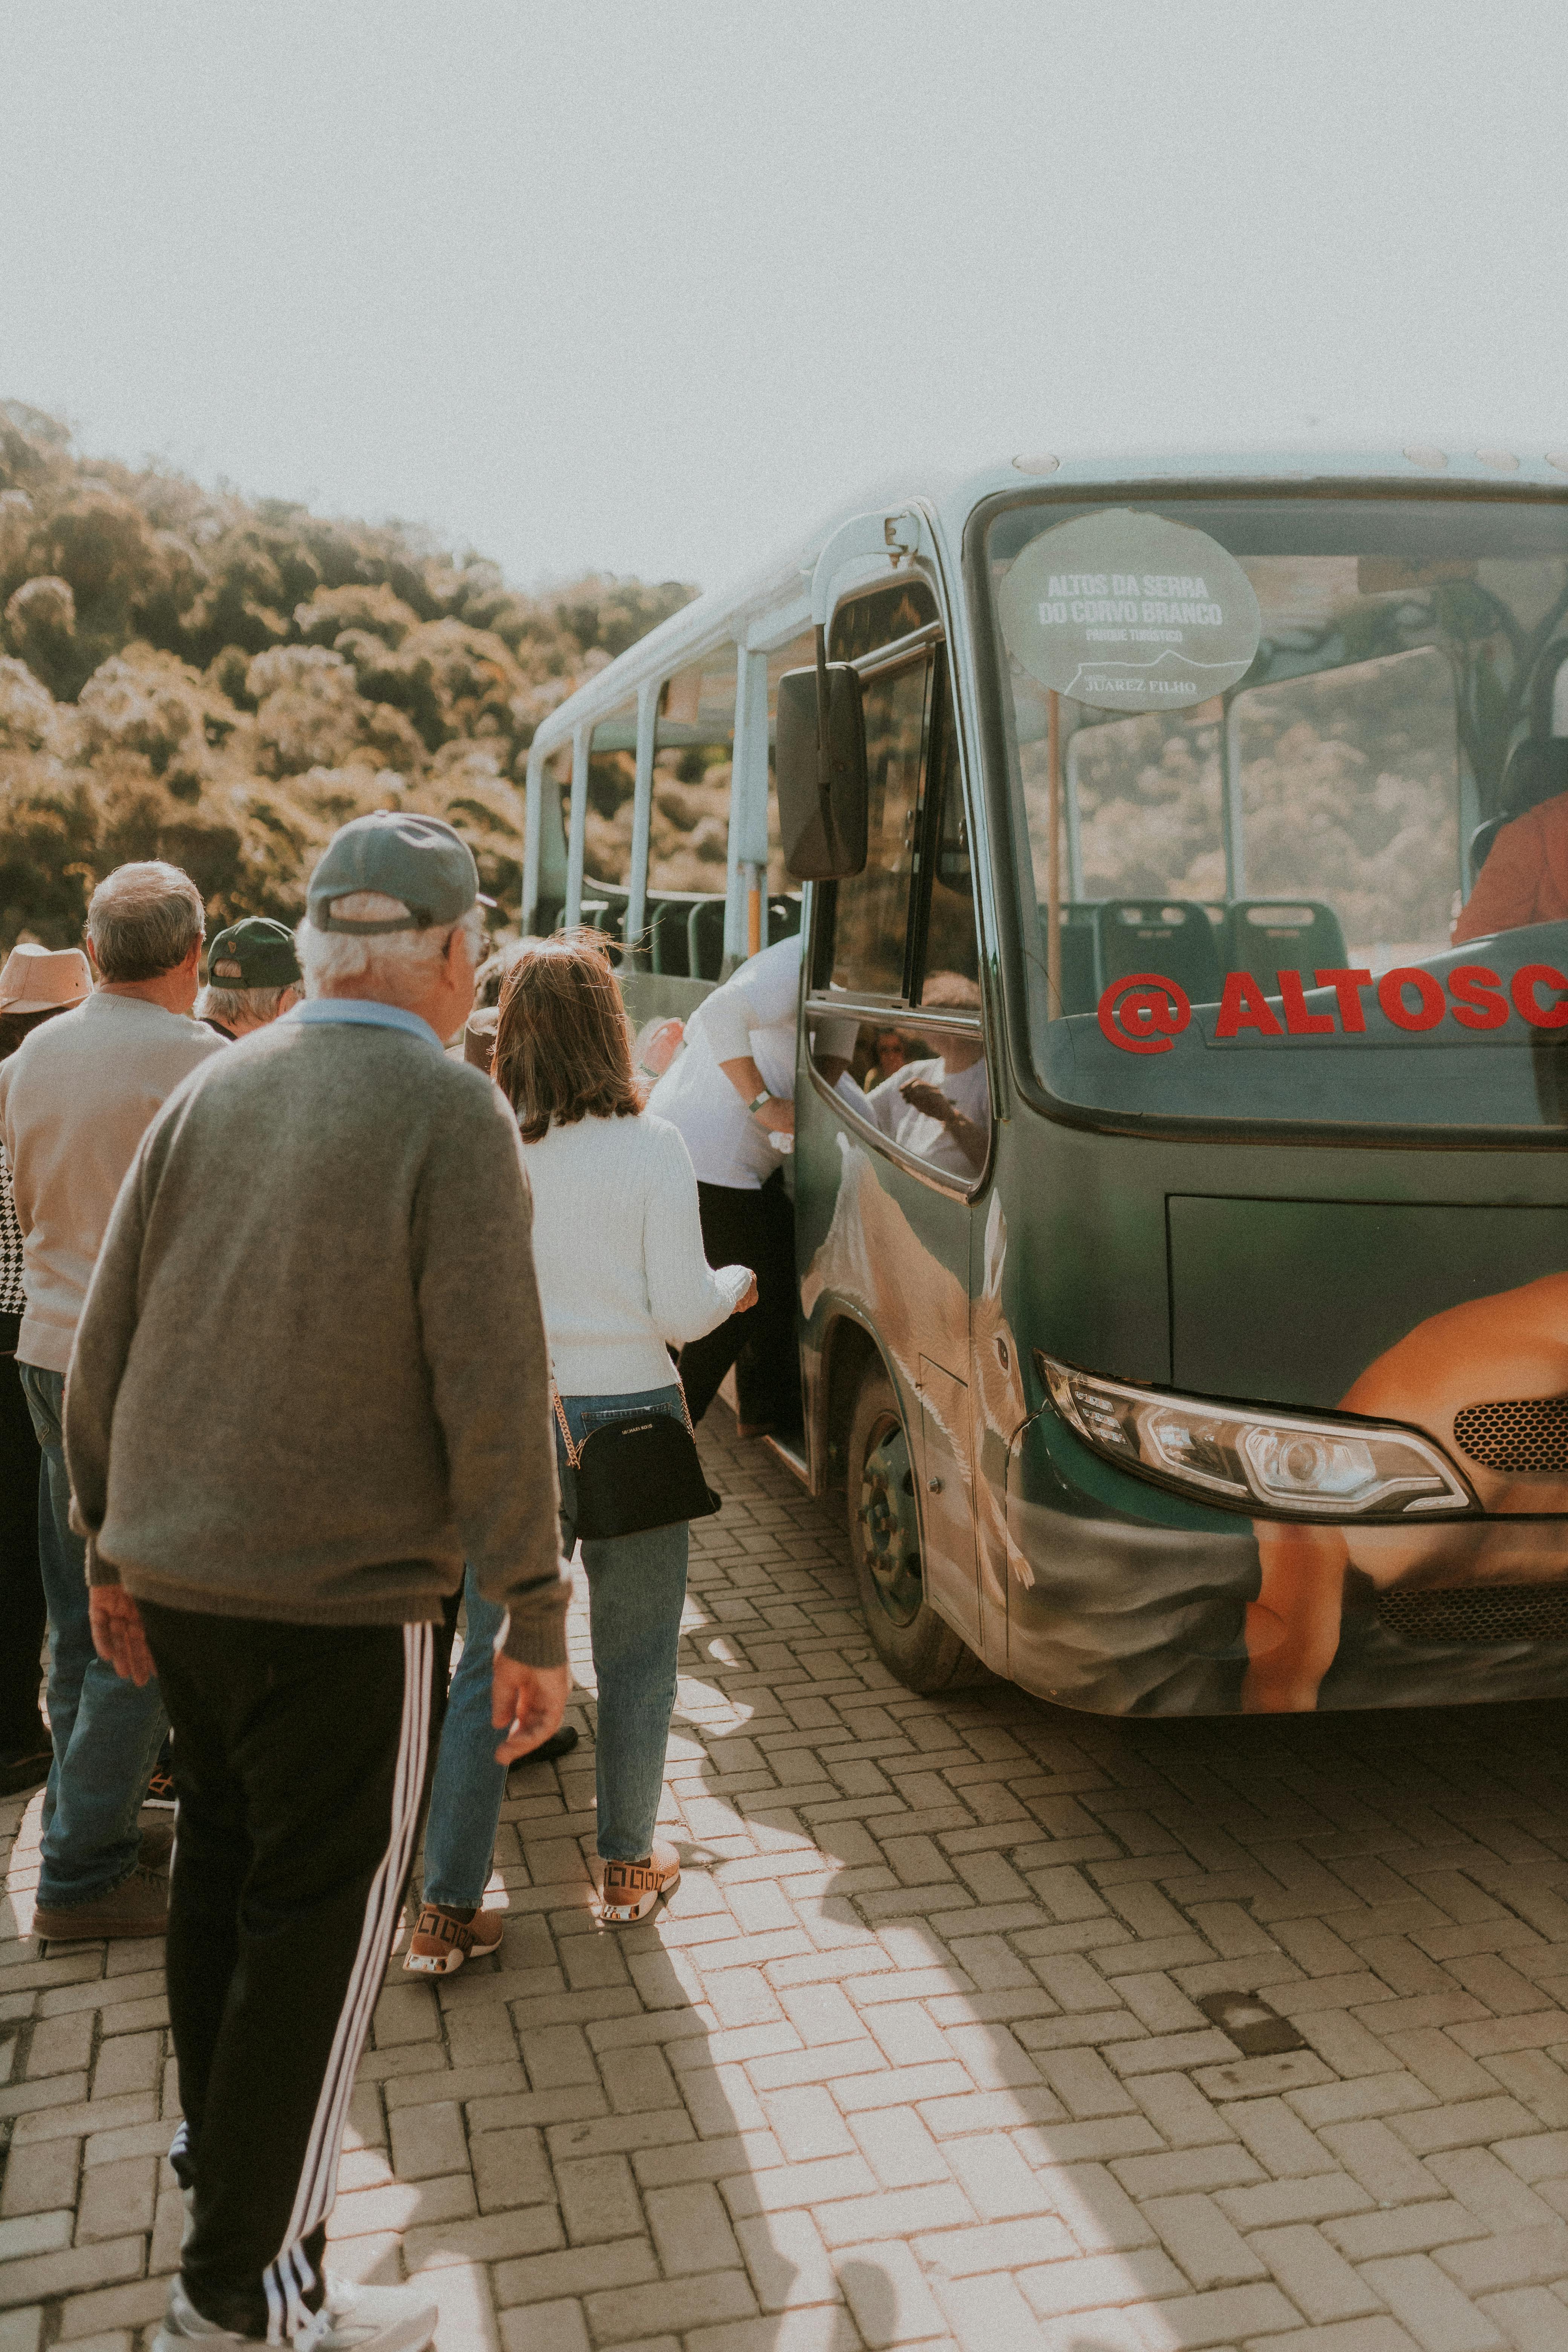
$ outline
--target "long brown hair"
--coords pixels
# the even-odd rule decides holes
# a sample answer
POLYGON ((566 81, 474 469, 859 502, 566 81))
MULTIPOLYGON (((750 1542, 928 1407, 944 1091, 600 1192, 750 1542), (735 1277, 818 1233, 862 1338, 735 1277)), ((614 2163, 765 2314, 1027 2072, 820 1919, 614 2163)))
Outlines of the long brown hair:
POLYGON ((568 1125, 588 1117, 634 1117, 644 1108, 644 1094, 633 1070, 628 1024, 602 939, 588 929, 525 940, 502 985, 492 1071, 518 1116, 525 1143, 541 1141, 552 1123, 568 1125))

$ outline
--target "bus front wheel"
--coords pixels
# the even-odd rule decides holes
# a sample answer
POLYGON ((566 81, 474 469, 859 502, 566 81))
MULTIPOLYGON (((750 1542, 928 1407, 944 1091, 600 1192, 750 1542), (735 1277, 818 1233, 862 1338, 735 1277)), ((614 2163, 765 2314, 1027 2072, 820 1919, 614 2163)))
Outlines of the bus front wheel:
POLYGON ((875 1648, 885 1665, 907 1687, 924 1694, 942 1689, 974 1668, 975 1662, 966 1644, 931 1607, 925 1596, 914 1459, 892 1384, 879 1363, 868 1369, 861 1381, 851 1425, 847 1465, 848 1533, 864 1617, 875 1648))

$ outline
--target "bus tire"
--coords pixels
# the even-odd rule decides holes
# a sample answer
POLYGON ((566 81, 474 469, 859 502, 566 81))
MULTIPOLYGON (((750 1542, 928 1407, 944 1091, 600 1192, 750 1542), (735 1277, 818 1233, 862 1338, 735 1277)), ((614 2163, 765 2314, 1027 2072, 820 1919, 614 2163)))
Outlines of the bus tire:
POLYGON ((892 1383, 880 1362, 872 1362, 862 1374, 852 1415, 846 1463, 848 1535, 863 1615, 874 1646, 884 1665, 908 1688, 920 1693, 934 1693, 979 1672, 978 1661, 962 1639, 931 1607, 924 1595, 913 1457, 892 1383))

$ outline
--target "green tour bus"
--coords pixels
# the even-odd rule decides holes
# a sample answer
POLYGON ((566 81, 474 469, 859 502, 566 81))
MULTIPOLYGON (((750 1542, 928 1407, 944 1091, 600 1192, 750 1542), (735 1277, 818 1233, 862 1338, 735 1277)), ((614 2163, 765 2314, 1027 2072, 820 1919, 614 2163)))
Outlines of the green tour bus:
POLYGON ((1568 451, 1410 449, 1326 458, 1029 458, 863 503, 725 594, 704 595, 603 669, 542 724, 529 757, 524 931, 586 922, 608 935, 634 1024, 687 1013, 750 952, 798 929, 803 937, 794 1155, 802 1430, 776 1442, 814 1495, 842 1492, 868 1628, 892 1673, 929 1691, 985 1666, 1040 1696, 1093 1712, 1226 1713, 1489 1700, 1568 1691, 1568 451), (914 1064, 939 1118, 878 1112, 914 1064))

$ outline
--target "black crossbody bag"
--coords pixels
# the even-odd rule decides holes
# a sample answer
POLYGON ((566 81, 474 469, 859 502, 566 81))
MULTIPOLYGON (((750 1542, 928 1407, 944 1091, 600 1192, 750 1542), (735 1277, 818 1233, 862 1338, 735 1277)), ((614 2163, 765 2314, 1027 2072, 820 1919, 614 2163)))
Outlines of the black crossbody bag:
POLYGON ((576 1530, 578 1537, 602 1540, 714 1515, 721 1507, 721 1497, 706 1484, 682 1392, 682 1420, 678 1422, 666 1412, 635 1412, 593 1429, 578 1447, 573 1444, 559 1393, 552 1391, 554 1409, 569 1464, 577 1475, 576 1530))

